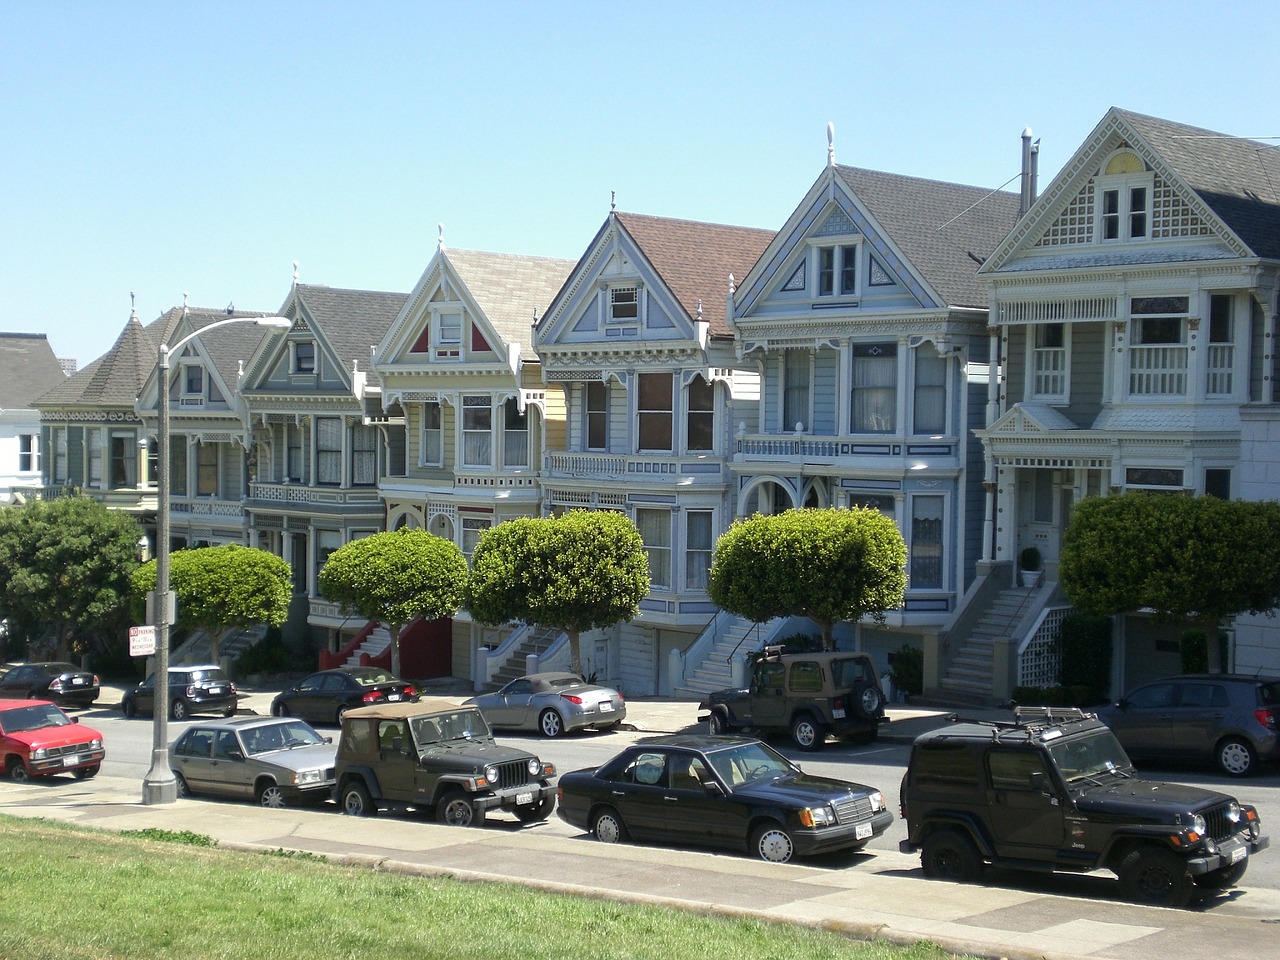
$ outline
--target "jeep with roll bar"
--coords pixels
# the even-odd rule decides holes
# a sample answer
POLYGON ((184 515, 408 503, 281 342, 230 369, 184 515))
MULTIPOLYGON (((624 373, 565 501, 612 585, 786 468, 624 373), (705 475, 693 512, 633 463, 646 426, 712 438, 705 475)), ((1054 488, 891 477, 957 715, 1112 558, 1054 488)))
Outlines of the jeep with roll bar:
POLYGON ((788 653, 783 645, 766 646, 753 666, 749 687, 724 689, 708 695, 699 705, 699 720, 707 721, 712 735, 750 729, 764 733, 789 733, 795 746, 804 751, 820 750, 828 736, 867 742, 876 738, 881 723, 885 722, 884 700, 874 664, 868 654, 843 651, 788 653))
POLYGON ((965 882, 979 881, 986 866, 1027 870, 1081 872, 1110 869, 1128 899, 1164 906, 1184 906, 1194 894, 1225 890, 1240 881, 1252 856, 1268 846, 1256 809, 1218 791, 1140 779, 1115 736, 1096 716, 1074 708, 1017 708, 1012 722, 959 720, 916 738, 901 787, 901 811, 909 836, 899 844, 903 853, 919 852, 925 877, 965 882))
POLYGON ((432 815, 441 823, 460 826, 481 826, 488 811, 507 810, 526 823, 547 819, 555 805, 555 766, 523 750, 498 744, 478 708, 434 697, 416 702, 386 703, 345 711, 336 759, 334 797, 343 813, 355 816, 375 815, 382 808, 411 809, 432 815))

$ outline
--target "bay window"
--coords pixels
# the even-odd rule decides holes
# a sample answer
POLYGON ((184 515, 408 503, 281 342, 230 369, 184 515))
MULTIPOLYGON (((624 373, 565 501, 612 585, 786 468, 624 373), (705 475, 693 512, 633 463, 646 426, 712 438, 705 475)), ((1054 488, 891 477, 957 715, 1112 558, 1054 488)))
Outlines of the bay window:
POLYGON ((909 551, 910 562, 909 579, 910 586, 915 589, 940 589, 943 585, 943 498, 939 496, 914 496, 911 503, 911 539, 909 551))
POLYGON ((422 405, 422 424, 420 466, 440 466, 443 462, 443 448, 442 409, 439 402, 427 402, 422 405))
POLYGON ((687 390, 687 450, 692 451, 709 451, 713 449, 714 441, 714 387, 701 376, 697 376, 690 383, 687 390))
POLYGON ((946 432, 946 381, 948 365, 947 360, 930 347, 921 347, 915 351, 915 377, 913 403, 913 432, 918 435, 939 435, 946 432))
POLYGON ((529 467, 529 432, 527 411, 520 412, 516 399, 510 397, 503 405, 503 467, 529 467))

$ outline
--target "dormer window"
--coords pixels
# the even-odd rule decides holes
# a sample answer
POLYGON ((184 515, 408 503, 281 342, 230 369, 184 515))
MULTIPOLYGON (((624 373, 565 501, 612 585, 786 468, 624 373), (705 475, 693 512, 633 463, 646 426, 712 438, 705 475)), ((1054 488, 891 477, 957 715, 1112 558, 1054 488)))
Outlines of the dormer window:
POLYGON ((292 344, 293 357, 292 372, 296 374, 314 374, 316 369, 316 350, 314 341, 299 341, 292 344))
POLYGON ((461 309, 445 309, 434 312, 433 321, 435 328, 435 347, 432 351, 434 358, 456 360, 461 359, 461 348, 463 332, 463 314, 461 309))
POLYGON ((184 385, 183 392, 185 398, 202 398, 204 393, 204 368, 194 364, 189 364, 183 366, 183 381, 184 385))
POLYGON ((1098 180, 1098 236, 1101 241, 1108 242, 1148 238, 1151 199, 1154 176, 1136 154, 1125 150, 1114 155, 1106 164, 1098 180))
POLYGON ((816 296, 856 296, 858 288, 858 254, 859 248, 857 244, 845 244, 817 248, 816 296))
POLYGON ((609 288, 609 321, 615 322, 637 321, 639 312, 639 298, 637 286, 624 286, 609 288))

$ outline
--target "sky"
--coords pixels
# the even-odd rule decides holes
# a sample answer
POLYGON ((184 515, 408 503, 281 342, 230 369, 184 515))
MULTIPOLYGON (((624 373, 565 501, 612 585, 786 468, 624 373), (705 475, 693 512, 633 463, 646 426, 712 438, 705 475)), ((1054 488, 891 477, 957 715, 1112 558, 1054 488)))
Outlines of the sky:
POLYGON ((0 331, 45 333, 56 354, 86 365, 110 349, 130 317, 131 294, 144 324, 176 305, 275 311, 286 301, 296 268, 301 283, 409 293, 436 249, 439 224, 448 247, 577 259, 608 215, 613 195, 621 211, 779 229, 827 163, 827 123, 833 123, 838 164, 1016 191, 1024 127, 1039 138, 1042 191, 1112 105, 1247 138, 1280 137, 1274 91, 1280 88, 1280 61, 1270 51, 1280 20, 1275 0, 1010 2, 679 0, 572 2, 271 2, 0 0, 0 301, 6 313, 0 331))

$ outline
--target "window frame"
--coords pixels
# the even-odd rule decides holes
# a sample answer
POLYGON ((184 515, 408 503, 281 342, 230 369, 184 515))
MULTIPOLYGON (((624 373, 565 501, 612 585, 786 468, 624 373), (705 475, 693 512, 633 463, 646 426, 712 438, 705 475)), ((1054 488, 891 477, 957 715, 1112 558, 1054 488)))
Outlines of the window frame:
POLYGON ((325 486, 341 486, 344 454, 344 438, 345 428, 342 417, 318 417, 314 417, 315 484, 325 486), (336 434, 337 445, 333 447, 331 438, 325 436, 327 429, 322 429, 322 424, 332 424, 337 425, 336 434), (326 479, 326 474, 336 473, 336 479, 326 479))
POLYGON ((939 494, 913 494, 910 499, 907 512, 907 521, 909 529, 909 553, 908 582, 910 590, 944 590, 947 583, 947 497, 939 494), (938 523, 938 534, 936 540, 922 540, 916 525, 927 521, 938 523), (917 571, 927 562, 935 563, 937 570, 937 581, 921 583, 917 571), (939 509, 937 517, 919 516, 917 507, 927 502, 935 502, 939 509))
POLYGON ((418 464, 423 467, 442 466, 444 461, 443 403, 437 401, 424 401, 421 405, 421 416, 419 426, 419 453, 418 464), (434 408, 434 425, 431 424, 432 417, 428 413, 428 408, 434 408), (434 460, 430 455, 434 446, 434 460))
POLYGON ((1027 359, 1026 380, 1029 396, 1039 402, 1057 405, 1065 405, 1070 403, 1070 390, 1072 323, 1056 322, 1031 325, 1027 331, 1027 359), (1040 339, 1051 330, 1061 328, 1061 346, 1041 345, 1040 339), (1057 357, 1060 367, 1043 374, 1037 362, 1042 358, 1057 357), (1052 377, 1061 377, 1061 391, 1040 390, 1041 383, 1052 377))
POLYGON ((913 436, 946 436, 950 419, 949 393, 951 365, 947 356, 940 354, 931 346, 922 345, 913 351, 912 364, 911 428, 913 436), (930 396, 940 394, 939 408, 942 422, 937 427, 921 423, 921 411, 927 406, 920 401, 922 391, 928 391, 930 396), (941 371, 941 383, 921 383, 921 365, 925 362, 936 364, 941 371))
POLYGON ((862 240, 847 239, 836 242, 813 243, 813 250, 815 266, 810 294, 814 299, 839 298, 857 298, 863 294, 862 240))
POLYGON ((30 433, 19 433, 18 438, 19 443, 18 466, 19 472, 29 473, 38 472, 40 468, 40 450, 39 435, 30 433))
POLYGON ((685 568, 684 587, 686 591, 706 592, 708 584, 710 567, 713 559, 715 540, 715 510, 687 509, 684 513, 684 564, 685 568), (705 538, 699 533, 698 541, 694 536, 694 523, 696 519, 700 524, 705 522, 705 538))
POLYGON ((604 287, 602 315, 606 324, 637 324, 643 322, 643 285, 637 281, 610 283, 604 287), (632 294, 632 300, 622 299, 617 295, 628 292, 632 294), (619 306, 623 307, 622 314, 618 313, 619 306))
POLYGON ((673 587, 673 574, 672 567, 674 543, 673 532, 673 521, 674 511, 665 507, 643 507, 637 506, 635 510, 635 523, 642 536, 643 546, 647 559, 652 591, 670 591, 673 587), (653 533, 661 531, 665 537, 665 542, 644 540, 647 527, 653 533), (653 520, 653 527, 649 526, 648 520, 653 520))
POLYGON ((611 396, 609 383, 600 379, 586 382, 584 390, 584 415, 585 419, 583 445, 586 451, 607 451, 609 447, 609 419, 611 396), (598 391, 598 397, 592 398, 593 391, 598 391), (593 405, 598 399, 599 405, 593 405), (594 442, 598 437, 599 443, 594 442))
POLYGON ((462 455, 459 466, 469 468, 494 468, 494 422, 492 396, 485 394, 464 394, 460 399, 460 421, 458 428, 461 434, 462 455), (472 441, 476 444, 478 454, 483 445, 483 458, 473 458, 472 441))
MULTIPOLYGON (((891 341, 857 342, 849 344, 850 355, 849 405, 849 434, 854 435, 895 435, 898 431, 897 419, 902 372, 900 360, 902 351, 896 339, 891 341), (859 391, 865 391, 869 394, 892 391, 892 402, 889 408, 891 419, 887 426, 877 427, 873 424, 865 429, 859 419, 859 391), (885 359, 869 351, 886 349, 891 351, 893 375, 892 385, 878 384, 857 384, 860 351, 865 353, 866 361, 885 359)), ((865 413, 866 417, 879 416, 879 414, 865 413)))
MULTIPOLYGON (((1101 173, 1096 177, 1095 242, 1102 244, 1112 244, 1136 241, 1147 241, 1151 239, 1155 172, 1148 170, 1128 172, 1101 173), (1141 207, 1134 207, 1134 191, 1143 191, 1143 201, 1141 207), (1108 198, 1113 194, 1116 200, 1114 211, 1108 208, 1108 198), (1137 218, 1141 218, 1142 228, 1140 232, 1134 232, 1137 218), (1108 225, 1114 225, 1115 236, 1108 236, 1108 225)), ((1142 160, 1129 150, 1121 150, 1112 156, 1103 167, 1104 171, 1119 158, 1127 163, 1126 155, 1133 156, 1140 164, 1142 160)))
POLYGON ((517 398, 510 397, 503 401, 501 431, 502 442, 501 459, 503 468, 527 468, 531 466, 530 431, 528 406, 522 413, 519 409, 517 398), (512 448, 517 445, 522 448, 522 459, 512 460, 512 448), (519 425, 513 427, 512 420, 519 421, 519 425), (518 444, 512 442, 522 437, 518 444))
POLYGON ((713 453, 716 447, 715 416, 716 398, 715 383, 699 373, 691 379, 685 388, 685 448, 688 453, 713 453), (705 446, 695 446, 695 436, 701 437, 705 435, 705 446))
POLYGON ((814 350, 802 347, 788 347, 783 350, 780 362, 781 398, 778 415, 782 434, 796 432, 798 422, 802 433, 812 432, 814 416, 813 406, 814 350), (796 418, 798 407, 803 408, 804 418, 796 418), (793 376, 799 379, 802 375, 803 382, 792 383, 793 376))
POLYGON ((315 340, 297 340, 290 343, 291 362, 290 367, 292 375, 309 376, 317 374, 317 346, 315 340))
POLYGON ((670 370, 636 373, 636 433, 635 444, 637 453, 660 453, 671 454, 675 452, 674 440, 675 388, 676 377, 670 370), (659 446, 649 443, 656 433, 665 433, 665 443, 659 446), (656 383, 665 378, 667 388, 664 399, 656 383), (655 400, 666 406, 644 406, 655 400), (647 390, 645 384, 656 384, 647 390))

